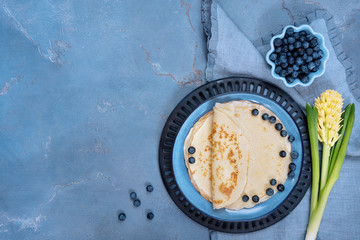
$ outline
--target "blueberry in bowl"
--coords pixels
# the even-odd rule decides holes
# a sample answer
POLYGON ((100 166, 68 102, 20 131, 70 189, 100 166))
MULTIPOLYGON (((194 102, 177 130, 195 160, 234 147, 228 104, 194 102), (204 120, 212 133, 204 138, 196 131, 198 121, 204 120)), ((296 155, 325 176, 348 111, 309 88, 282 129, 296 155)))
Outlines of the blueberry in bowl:
POLYGON ((274 78, 282 80, 287 87, 293 87, 297 85, 300 85, 305 87, 310 85, 315 79, 323 74, 325 70, 326 61, 328 60, 329 53, 325 45, 324 37, 319 33, 314 32, 312 28, 308 25, 302 25, 298 27, 292 26, 287 26, 283 29, 282 33, 273 37, 270 42, 271 50, 266 55, 266 60, 269 65, 271 65, 271 73, 274 78))

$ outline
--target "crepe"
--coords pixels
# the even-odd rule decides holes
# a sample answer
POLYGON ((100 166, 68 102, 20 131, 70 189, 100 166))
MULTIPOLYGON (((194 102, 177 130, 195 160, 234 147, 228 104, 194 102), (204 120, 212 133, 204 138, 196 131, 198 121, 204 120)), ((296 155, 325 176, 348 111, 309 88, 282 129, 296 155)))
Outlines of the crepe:
MULTIPOLYGON (((200 119, 189 132, 184 144, 184 156, 190 179, 194 186, 204 198, 213 203, 213 209, 224 208, 238 210, 244 208, 250 208, 270 198, 266 193, 266 188, 273 188, 274 195, 277 191, 276 186, 270 186, 270 179, 276 179, 277 184, 284 184, 287 178, 288 166, 291 161, 290 156, 291 146, 286 137, 281 137, 279 131, 275 129, 275 124, 262 119, 262 114, 266 113, 270 116, 276 116, 270 110, 261 105, 247 101, 234 101, 225 103, 217 103, 214 108, 200 119), (193 155, 188 152, 190 145, 197 149, 193 155), (283 159, 279 155, 279 151, 284 151, 288 154, 283 159), (258 109, 259 113, 256 117, 250 112, 254 109, 258 109), (188 160, 190 156, 195 158, 195 163, 190 164, 188 160), (256 203, 250 199, 256 195, 260 200, 256 203), (245 195, 249 196, 250 200, 245 202, 241 199, 245 195)), ((282 123, 277 118, 276 123, 282 123)))

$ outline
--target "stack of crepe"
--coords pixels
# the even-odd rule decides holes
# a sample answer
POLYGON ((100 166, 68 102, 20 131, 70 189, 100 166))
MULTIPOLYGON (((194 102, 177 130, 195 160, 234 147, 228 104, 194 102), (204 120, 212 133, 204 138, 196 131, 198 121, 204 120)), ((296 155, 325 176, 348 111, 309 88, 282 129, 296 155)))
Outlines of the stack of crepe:
MULTIPOLYGON (((183 149, 185 161, 191 182, 199 193, 207 200, 212 202, 214 209, 226 208, 233 210, 238 210, 244 208, 250 208, 269 199, 265 189, 272 188, 277 193, 276 186, 270 186, 269 179, 276 179, 278 184, 282 184, 287 180, 288 166, 291 161, 289 156, 291 146, 286 137, 281 137, 274 124, 262 119, 262 114, 266 113, 270 116, 276 116, 270 110, 263 106, 249 101, 234 101, 225 103, 217 103, 212 110, 198 120, 190 131, 185 140, 183 149), (283 159, 278 153, 283 150, 289 153, 283 159), (256 194, 260 200, 256 203, 250 199, 256 194), (197 151, 192 154, 188 152, 189 147, 194 147, 197 151), (257 109, 260 113, 256 116, 252 115, 252 109, 257 109), (188 160, 189 157, 194 157, 195 161, 192 165, 188 160), (249 196, 250 200, 245 202, 242 198, 244 195, 249 196)), ((282 123, 278 118, 277 122, 282 123)))

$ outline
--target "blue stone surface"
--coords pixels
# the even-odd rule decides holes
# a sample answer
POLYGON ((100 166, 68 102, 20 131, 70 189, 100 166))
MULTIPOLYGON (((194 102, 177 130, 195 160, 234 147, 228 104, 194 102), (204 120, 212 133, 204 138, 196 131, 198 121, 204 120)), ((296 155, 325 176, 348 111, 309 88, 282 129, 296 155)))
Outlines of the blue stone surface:
MULTIPOLYGON (((204 72, 206 64, 206 45, 201 22, 201 1, 182 0, 178 1, 114 0, 84 1, 56 0, 1 0, 0 5, 0 239, 200 239, 210 239, 208 229, 197 224, 185 216, 174 204, 164 188, 158 167, 158 146, 162 128, 170 112, 184 96, 204 82, 204 72), (134 208, 129 194, 135 190, 142 204, 139 208, 134 208), (117 215, 125 211, 127 219, 120 223, 117 215), (149 211, 153 211, 155 216, 150 222, 146 216, 149 211), (145 190, 148 184, 154 185, 154 191, 150 193, 145 190)), ((356 1, 237 1, 220 1, 225 10, 230 12, 235 22, 242 22, 241 29, 253 41, 260 39, 267 28, 285 25, 291 20, 302 17, 317 8, 324 8, 334 15, 335 22, 342 33, 345 53, 352 58, 355 67, 359 69, 360 63, 358 41, 360 33, 360 4, 356 1)), ((277 239, 300 239, 304 236, 293 236, 284 221, 272 227, 279 229, 277 239)), ((352 231, 349 226, 343 226, 343 232, 352 231)), ((359 209, 354 209, 350 214, 359 214, 359 209)), ((307 208, 307 203, 302 202, 299 207, 307 208)), ((226 240, 230 235, 222 235, 226 240)))

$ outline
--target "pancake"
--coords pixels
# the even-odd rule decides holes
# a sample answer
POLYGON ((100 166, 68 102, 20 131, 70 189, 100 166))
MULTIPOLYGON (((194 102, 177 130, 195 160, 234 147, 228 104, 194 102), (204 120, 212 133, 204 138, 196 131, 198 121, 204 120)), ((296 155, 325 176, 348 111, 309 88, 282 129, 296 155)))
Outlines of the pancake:
MULTIPOLYGON (((290 156, 291 146, 286 137, 281 137, 279 131, 275 129, 275 123, 263 120, 261 116, 266 113, 270 116, 276 116, 270 110, 261 105, 247 101, 234 101, 225 103, 217 103, 213 109, 201 118, 190 131, 184 143, 184 156, 190 179, 195 188, 207 200, 213 203, 213 209, 224 208, 235 210, 250 208, 270 198, 266 193, 266 189, 272 188, 275 194, 277 190, 276 186, 270 186, 270 179, 276 179, 277 184, 284 184, 287 178, 288 166, 291 161, 290 156), (255 204, 250 198, 256 194, 260 200, 255 204), (193 154, 189 154, 188 149, 192 145, 197 151, 193 154), (251 112, 254 108, 260 112, 257 116, 253 116, 251 112), (284 151, 288 154, 283 158, 279 156, 279 151, 284 151), (250 200, 245 202, 241 199, 245 195, 249 196, 250 200), (195 161, 192 165, 188 161, 189 157, 194 157, 195 161)), ((278 118, 276 123, 282 123, 278 118)))

